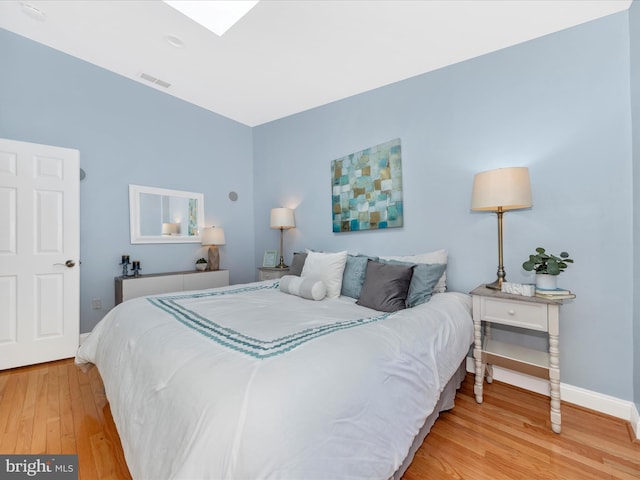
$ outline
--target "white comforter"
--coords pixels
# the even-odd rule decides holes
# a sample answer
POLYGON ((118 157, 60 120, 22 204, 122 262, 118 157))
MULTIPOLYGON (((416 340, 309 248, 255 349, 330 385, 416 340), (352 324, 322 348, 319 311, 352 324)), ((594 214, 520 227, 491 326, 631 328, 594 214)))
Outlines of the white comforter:
POLYGON ((473 336, 469 297, 455 293, 435 294, 429 303, 389 315, 356 305, 354 299, 343 297, 316 302, 280 292, 276 280, 216 289, 135 299, 115 307, 97 326, 78 351, 77 364, 92 363, 98 366, 133 479, 322 479, 388 479, 403 461, 418 430, 434 408, 440 392, 466 355, 473 336))

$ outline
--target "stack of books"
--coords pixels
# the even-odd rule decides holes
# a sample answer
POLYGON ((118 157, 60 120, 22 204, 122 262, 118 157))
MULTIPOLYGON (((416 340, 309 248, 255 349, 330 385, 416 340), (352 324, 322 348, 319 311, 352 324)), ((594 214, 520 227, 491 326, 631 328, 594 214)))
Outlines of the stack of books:
POLYGON ((577 297, 570 291, 565 289, 557 288, 552 290, 542 289, 536 288, 535 296, 540 298, 561 300, 562 299, 571 299, 577 297))

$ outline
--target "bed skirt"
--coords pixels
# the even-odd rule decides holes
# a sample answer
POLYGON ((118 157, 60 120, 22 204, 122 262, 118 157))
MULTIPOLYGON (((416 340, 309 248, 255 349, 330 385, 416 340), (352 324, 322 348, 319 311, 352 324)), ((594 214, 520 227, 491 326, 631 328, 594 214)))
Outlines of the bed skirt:
POLYGON ((423 426, 416 436, 410 448, 409 453, 402 464, 392 477, 392 480, 400 480, 413 460, 415 454, 422 444, 439 415, 440 412, 452 409, 454 405, 455 396, 466 375, 466 357, 458 369, 451 378, 443 390, 436 405, 433 412, 427 418, 423 426))

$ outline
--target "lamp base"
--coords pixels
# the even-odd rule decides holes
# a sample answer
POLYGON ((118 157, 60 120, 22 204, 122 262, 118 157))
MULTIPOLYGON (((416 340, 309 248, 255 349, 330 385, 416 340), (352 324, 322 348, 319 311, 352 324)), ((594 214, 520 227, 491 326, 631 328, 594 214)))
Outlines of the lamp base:
POLYGON ((280 256, 280 260, 279 264, 275 266, 275 268, 282 269, 283 269, 289 268, 284 262, 283 256, 280 256))
POLYGON ((485 287, 492 289, 501 291, 502 289, 502 285, 504 280, 502 278, 498 278, 497 280, 492 283, 488 284, 485 284, 485 287))
POLYGON ((280 226, 280 257, 279 264, 274 268, 283 269, 288 268, 288 266, 284 263, 284 259, 283 254, 284 254, 283 247, 283 240, 284 228, 280 226))
POLYGON ((219 270, 219 258, 220 260, 219 250, 217 246, 214 245, 209 247, 208 252, 208 262, 207 271, 215 271, 219 270))

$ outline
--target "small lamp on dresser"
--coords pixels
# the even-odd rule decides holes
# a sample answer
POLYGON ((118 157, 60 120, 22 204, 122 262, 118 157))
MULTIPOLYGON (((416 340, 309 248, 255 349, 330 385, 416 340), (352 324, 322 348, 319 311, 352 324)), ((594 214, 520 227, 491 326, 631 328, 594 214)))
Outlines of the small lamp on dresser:
POLYGON ((274 229, 280 229, 280 263, 274 268, 289 268, 284 262, 283 243, 283 234, 284 229, 288 229, 295 228, 294 210, 287 208, 272 208, 270 216, 270 227, 274 229))
POLYGON ((201 240, 203 246, 209 246, 208 253, 208 264, 207 271, 215 271, 219 270, 219 260, 220 258, 218 246, 225 245, 225 236, 223 228, 219 227, 207 227, 203 228, 201 240))

